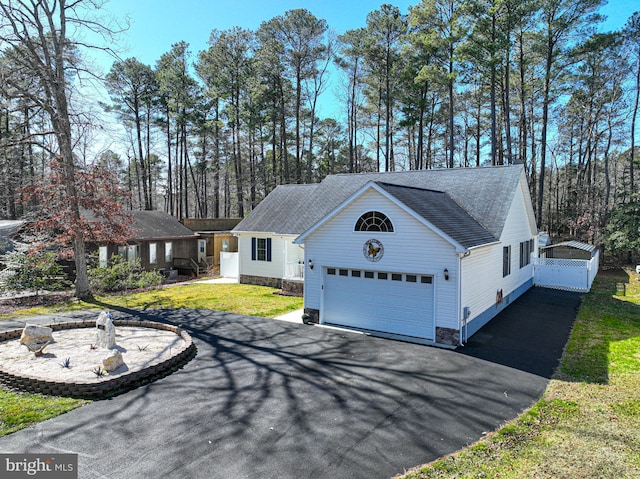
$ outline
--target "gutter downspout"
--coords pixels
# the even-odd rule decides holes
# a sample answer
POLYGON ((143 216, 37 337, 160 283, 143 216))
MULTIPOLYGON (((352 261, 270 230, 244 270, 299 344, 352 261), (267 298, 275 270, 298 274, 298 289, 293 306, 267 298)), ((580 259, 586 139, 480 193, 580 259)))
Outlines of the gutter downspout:
POLYGON ((463 268, 462 259, 470 255, 471 251, 467 249, 464 253, 460 253, 458 256, 459 265, 458 263, 458 312, 459 334, 459 345, 464 346, 466 341, 467 327, 467 319, 465 312, 465 308, 462 303, 462 282, 463 268))
POLYGON ((281 277, 283 280, 287 278, 287 273, 288 257, 287 246, 286 242, 282 236, 279 237, 282 242, 283 246, 282 247, 283 266, 282 270, 281 277))
POLYGON ((458 291, 458 311, 459 333, 459 345, 464 347, 463 332, 463 321, 462 314, 463 316, 462 302, 462 261, 463 255, 459 253, 458 258, 458 283, 457 287, 458 291))
POLYGON ((238 250, 238 274, 237 272, 238 277, 237 280, 239 285, 241 283, 240 278, 241 278, 242 264, 242 255, 240 252, 240 247, 239 247, 241 239, 241 235, 238 233, 233 233, 233 235, 237 238, 238 250))

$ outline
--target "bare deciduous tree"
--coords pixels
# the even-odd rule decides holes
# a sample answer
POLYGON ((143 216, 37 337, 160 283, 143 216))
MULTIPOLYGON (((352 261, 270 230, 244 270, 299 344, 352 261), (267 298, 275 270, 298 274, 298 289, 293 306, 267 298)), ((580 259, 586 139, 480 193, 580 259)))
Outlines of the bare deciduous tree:
POLYGON ((45 111, 50 121, 56 144, 54 153, 59 157, 62 167, 62 182, 65 199, 69 206, 70 243, 72 243, 77 275, 75 290, 76 296, 85 297, 89 295, 86 259, 85 234, 80 208, 80 195, 77 186, 73 144, 72 115, 69 98, 73 86, 72 78, 90 71, 83 68, 80 56, 81 49, 89 47, 79 35, 90 32, 107 37, 115 32, 96 16, 104 2, 97 0, 1 0, 0 45, 7 60, 0 71, 1 82, 13 89, 15 95, 28 101, 45 111), (36 88, 19 79, 29 77, 37 84, 36 88))

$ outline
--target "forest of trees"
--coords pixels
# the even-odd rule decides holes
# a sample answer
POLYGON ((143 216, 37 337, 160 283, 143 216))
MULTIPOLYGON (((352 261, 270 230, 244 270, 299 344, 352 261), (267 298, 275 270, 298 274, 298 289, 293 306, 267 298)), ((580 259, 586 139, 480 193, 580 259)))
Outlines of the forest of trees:
POLYGON ((162 209, 177 217, 243 217, 279 184, 320 182, 327 174, 524 164, 540 229, 558 237, 602 243, 611 217, 621 222, 616 228, 637 228, 640 224, 623 225, 638 200, 637 150, 634 139, 640 94, 640 14, 624 13, 630 17, 621 31, 604 32, 599 12, 604 0, 421 0, 405 13, 388 3, 366 15, 366 26, 335 35, 329 24, 303 8, 264 21, 256 31, 236 27, 222 31, 213 28, 207 48, 196 53, 183 41, 148 66, 135 58, 117 59, 101 81, 111 100, 98 105, 85 100, 79 79, 95 75, 83 60, 87 45, 64 32, 64 22, 73 18, 74 32, 84 28, 100 34, 103 39, 118 32, 96 21, 96 14, 108 15, 108 5, 98 0, 58 1, 59 9, 48 10, 49 0, 0 0, 0 218, 18 219, 39 208, 24 187, 49 180, 51 159, 62 158, 63 164, 80 170, 106 169, 118 177, 119 187, 132 193, 124 200, 126 209, 162 209), (109 151, 94 151, 100 131, 93 118, 97 109, 109 114, 126 133, 109 151), (27 9, 42 21, 28 23, 40 34, 40 44, 25 45, 13 29, 27 9), (334 118, 318 116, 327 100, 340 105, 334 118), (59 108, 66 108, 69 124, 59 124, 59 108), (49 81, 41 75, 45 66, 58 75, 49 81), (64 91, 48 90, 63 77, 64 91), (25 56, 42 57, 44 63, 22 61, 25 56))

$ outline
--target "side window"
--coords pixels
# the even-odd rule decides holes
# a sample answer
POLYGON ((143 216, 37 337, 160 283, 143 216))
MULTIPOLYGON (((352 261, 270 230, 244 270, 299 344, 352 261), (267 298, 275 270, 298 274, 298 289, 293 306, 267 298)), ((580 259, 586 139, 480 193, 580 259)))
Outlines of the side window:
POLYGON ((531 254, 533 251, 533 240, 528 240, 520 243, 520 269, 530 264, 531 260, 531 254))
POLYGON ((139 245, 128 245, 124 246, 118 246, 118 255, 122 257, 125 260, 132 264, 139 258, 139 245))
POLYGON ((254 237, 252 240, 252 260, 257 261, 265 261, 270 262, 272 259, 272 238, 258 238, 254 237))
POLYGON ((99 249, 99 267, 107 267, 108 263, 108 253, 107 246, 100 246, 99 249))
POLYGON ((129 263, 132 264, 136 262, 136 261, 139 257, 139 245, 129 245, 127 248, 127 258, 129 263))
POLYGON ((506 246, 504 247, 503 248, 503 277, 504 277, 508 276, 511 272, 511 246, 506 246))
POLYGON ((173 259, 172 244, 172 242, 165 242, 165 262, 167 263, 171 263, 173 259))
POLYGON ((149 263, 152 264, 156 264, 157 262, 157 243, 154 242, 149 244, 149 263))

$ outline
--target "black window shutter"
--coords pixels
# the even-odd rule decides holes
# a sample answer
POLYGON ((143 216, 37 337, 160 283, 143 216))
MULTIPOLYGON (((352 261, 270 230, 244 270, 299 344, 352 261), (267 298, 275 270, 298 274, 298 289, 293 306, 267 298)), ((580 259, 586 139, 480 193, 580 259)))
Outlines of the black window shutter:
POLYGON ((251 259, 255 261, 257 257, 257 238, 253 237, 251 241, 252 247, 252 257, 251 259))
POLYGON ((272 259, 272 250, 271 252, 272 246, 272 240, 271 238, 267 238, 266 247, 266 257, 268 262, 270 262, 272 259))

